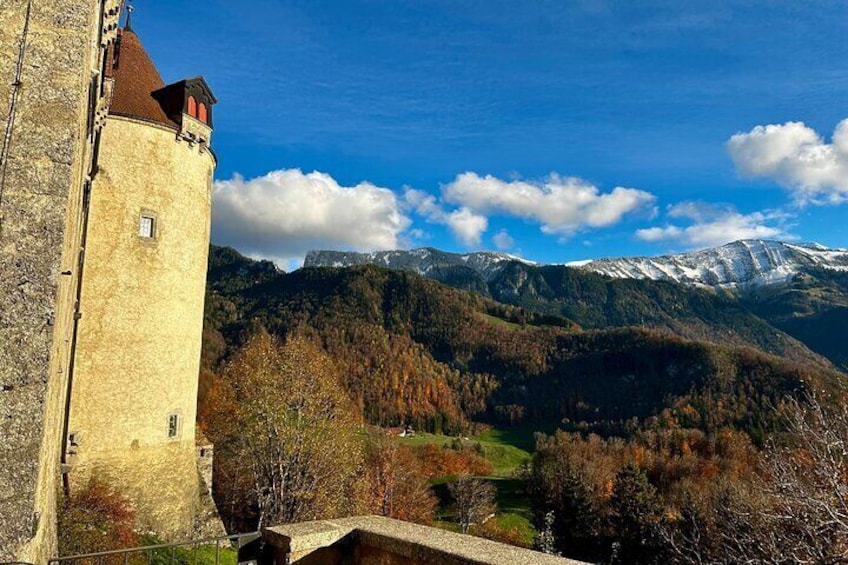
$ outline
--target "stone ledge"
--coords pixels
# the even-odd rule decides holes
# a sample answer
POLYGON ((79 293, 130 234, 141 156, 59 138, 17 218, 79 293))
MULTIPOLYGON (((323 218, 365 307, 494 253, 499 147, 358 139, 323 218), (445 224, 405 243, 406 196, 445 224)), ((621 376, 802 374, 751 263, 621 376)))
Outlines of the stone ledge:
POLYGON ((316 550, 334 545, 350 535, 357 527, 353 525, 345 525, 350 519, 335 521, 317 521, 300 523, 263 529, 262 538, 277 550, 292 554, 299 554, 316 550))
POLYGON ((335 553, 324 551, 331 548, 343 549, 343 563, 360 563, 377 561, 355 559, 354 555, 381 553, 387 556, 381 562, 457 565, 586 565, 580 562, 553 556, 476 537, 377 516, 366 516, 342 519, 301 523, 264 529, 262 538, 274 548, 278 564, 317 563, 332 565, 342 562, 335 553))

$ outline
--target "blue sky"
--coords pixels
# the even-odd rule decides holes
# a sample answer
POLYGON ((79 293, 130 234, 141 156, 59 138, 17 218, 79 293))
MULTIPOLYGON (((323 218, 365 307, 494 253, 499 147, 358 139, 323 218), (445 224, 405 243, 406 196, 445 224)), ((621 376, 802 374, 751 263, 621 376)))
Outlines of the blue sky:
POLYGON ((135 0, 134 26, 168 82, 203 73, 218 96, 213 144, 219 157, 212 240, 292 267, 308 248, 367 249, 429 245, 449 250, 501 249, 540 261, 559 262, 598 257, 671 252, 712 245, 740 237, 795 238, 848 248, 848 123, 839 127, 848 114, 848 4, 843 2, 665 1, 348 0, 336 1, 212 0, 205 2, 135 0))

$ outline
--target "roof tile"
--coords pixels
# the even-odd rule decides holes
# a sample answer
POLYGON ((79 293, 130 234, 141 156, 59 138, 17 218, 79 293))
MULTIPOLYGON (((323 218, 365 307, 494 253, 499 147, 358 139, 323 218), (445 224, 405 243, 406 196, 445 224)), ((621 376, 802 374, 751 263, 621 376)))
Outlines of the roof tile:
POLYGON ((118 43, 114 44, 108 55, 111 65, 107 65, 107 77, 114 79, 114 89, 109 114, 136 118, 173 127, 179 125, 168 117, 157 100, 152 96, 153 92, 163 88, 165 84, 150 57, 144 48, 135 32, 130 29, 121 29, 119 33, 118 43))

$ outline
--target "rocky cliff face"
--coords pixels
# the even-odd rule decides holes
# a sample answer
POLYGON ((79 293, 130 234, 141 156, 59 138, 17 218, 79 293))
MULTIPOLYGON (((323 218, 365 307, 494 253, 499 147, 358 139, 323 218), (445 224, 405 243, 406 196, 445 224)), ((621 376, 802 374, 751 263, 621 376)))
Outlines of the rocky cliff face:
POLYGON ((531 265, 535 263, 508 254, 491 252, 479 252, 464 254, 449 253, 430 248, 421 248, 408 251, 403 250, 366 253, 327 251, 312 251, 306 257, 304 267, 343 267, 367 264, 372 264, 388 268, 413 272, 431 279, 436 272, 456 268, 470 269, 488 280, 498 273, 504 266, 513 261, 531 265))
POLYGON ((690 285, 729 288, 745 288, 787 283, 797 274, 811 268, 821 268, 848 272, 848 249, 832 249, 816 244, 799 244, 762 240, 744 240, 718 247, 695 252, 657 257, 642 257, 598 260, 584 264, 580 268, 618 278, 665 280, 690 285))
MULTIPOLYGON (((565 266, 603 274, 615 278, 665 280, 693 286, 742 289, 751 287, 787 283, 797 274, 811 268, 821 268, 848 272, 848 250, 828 248, 817 244, 801 244, 762 240, 745 240, 701 251, 656 257, 641 257, 606 259, 570 264, 565 266)), ((304 265, 308 267, 342 267, 366 264, 373 264, 394 269, 411 271, 424 276, 441 280, 445 271, 461 269, 472 272, 489 282, 513 261, 532 266, 537 264, 508 254, 488 252, 461 254, 449 253, 430 248, 424 248, 408 251, 385 251, 369 253, 318 251, 308 254, 304 265)))

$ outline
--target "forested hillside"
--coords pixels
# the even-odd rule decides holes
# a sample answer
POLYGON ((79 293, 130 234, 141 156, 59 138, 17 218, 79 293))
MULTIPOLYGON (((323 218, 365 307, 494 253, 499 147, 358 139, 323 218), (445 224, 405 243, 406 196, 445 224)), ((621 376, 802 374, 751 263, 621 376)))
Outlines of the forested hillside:
MULTIPOLYGON (((253 262, 228 249, 213 248, 210 269, 204 365, 208 372, 258 326, 280 336, 302 335, 320 344, 341 366, 345 386, 369 422, 386 427, 407 424, 423 429, 452 432, 466 429, 471 421, 506 423, 539 422, 577 430, 624 434, 646 426, 665 426, 671 421, 710 432, 727 425, 746 430, 758 439, 771 424, 769 407, 786 395, 814 386, 831 388, 841 377, 825 367, 772 357, 755 349, 695 341, 679 336, 712 318, 730 326, 743 319, 764 335, 777 333, 767 324, 730 301, 705 293, 688 293, 670 284, 611 280, 585 273, 570 279, 561 271, 536 270, 521 288, 547 288, 561 300, 549 301, 546 313, 500 304, 470 292, 455 290, 413 274, 374 267, 302 269, 290 274, 279 273, 268 263, 253 262), (570 319, 553 314, 555 310, 575 313, 578 320, 594 320, 591 327, 624 325, 652 312, 667 322, 658 327, 583 330, 570 319), (662 309, 678 308, 684 321, 679 323, 662 309)), ((520 293, 522 303, 531 304, 534 294, 520 293)), ((811 356, 797 345, 798 357, 811 356)), ((739 332, 730 340, 745 343, 739 332)), ((797 346, 780 334, 780 342, 797 346)))
POLYGON ((743 303, 774 326, 801 341, 814 351, 826 357, 844 371, 848 371, 848 347, 845 343, 845 336, 848 329, 848 272, 822 269, 814 269, 795 277, 789 285, 770 288, 757 289, 742 296, 743 303))
POLYGON ((682 337, 730 345, 750 345, 772 354, 804 362, 845 365, 847 353, 830 337, 848 329, 848 317, 844 309, 848 299, 843 251, 765 241, 741 241, 718 248, 674 256, 596 261, 587 266, 539 265, 501 254, 481 252, 457 255, 430 248, 369 254, 318 251, 307 256, 307 265, 328 267, 373 264, 416 273, 454 287, 471 291, 507 304, 521 306, 535 312, 568 317, 587 329, 636 326, 667 330, 682 337), (743 285, 727 282, 732 280, 749 281, 743 285))
POLYGON ((771 326, 729 294, 693 288, 665 281, 626 279, 611 279, 606 276, 561 266, 535 267, 512 262, 489 285, 494 299, 505 303, 519 305, 537 312, 554 313, 571 318, 585 328, 602 329, 613 327, 640 326, 666 329, 679 336, 697 340, 705 340, 728 345, 751 345, 769 353, 803 362, 828 363, 796 340, 771 326))

